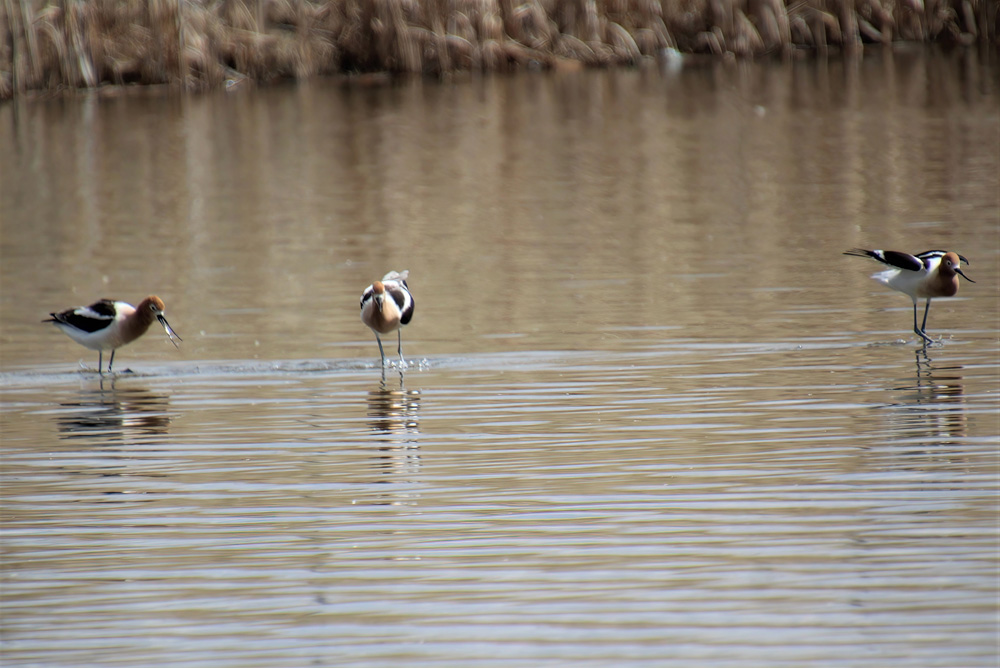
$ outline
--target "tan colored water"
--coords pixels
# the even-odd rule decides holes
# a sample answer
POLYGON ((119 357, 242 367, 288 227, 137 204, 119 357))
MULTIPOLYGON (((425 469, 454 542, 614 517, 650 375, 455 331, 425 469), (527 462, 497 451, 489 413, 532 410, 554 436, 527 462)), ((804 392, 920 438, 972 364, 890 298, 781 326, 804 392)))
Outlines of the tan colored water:
POLYGON ((995 67, 974 56, 921 51, 862 60, 550 74, 372 87, 327 82, 190 97, 164 92, 11 103, 0 108, 0 397, 2 404, 2 646, 4 666, 853 666, 996 666, 1000 347, 998 339, 1000 104, 995 67), (116 379, 96 377, 96 356, 40 321, 49 312, 107 296, 135 301, 158 293, 184 342, 177 351, 158 330, 118 353, 116 379), (912 335, 910 301, 868 279, 878 265, 839 254, 850 247, 957 250, 972 261, 958 299, 934 301, 927 330, 942 342, 922 350, 912 335), (357 318, 360 290, 390 269, 410 269, 417 312, 402 341, 411 369, 378 372, 376 343, 357 318))

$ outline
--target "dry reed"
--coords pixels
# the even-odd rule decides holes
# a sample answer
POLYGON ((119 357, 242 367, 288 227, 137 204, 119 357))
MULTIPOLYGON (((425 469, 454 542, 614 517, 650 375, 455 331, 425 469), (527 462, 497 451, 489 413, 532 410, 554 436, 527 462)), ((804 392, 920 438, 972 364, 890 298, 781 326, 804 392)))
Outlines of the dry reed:
POLYGON ((606 66, 632 63, 668 48, 684 51, 751 56, 800 48, 854 47, 863 43, 936 40, 956 44, 995 43, 1000 21, 1000 0, 523 0, 253 0, 0 0, 0 100, 29 90, 90 87, 108 84, 171 84, 193 88, 344 72, 388 71, 438 74, 464 70, 500 71, 521 67, 606 66))

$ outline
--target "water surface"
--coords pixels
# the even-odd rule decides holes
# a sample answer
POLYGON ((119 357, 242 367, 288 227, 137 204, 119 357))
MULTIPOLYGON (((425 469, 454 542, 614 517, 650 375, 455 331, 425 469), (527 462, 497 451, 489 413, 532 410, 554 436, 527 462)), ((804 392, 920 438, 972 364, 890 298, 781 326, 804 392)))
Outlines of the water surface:
POLYGON ((375 86, 327 82, 190 97, 159 93, 12 102, 0 113, 0 338, 3 504, 2 640, 4 665, 31 666, 653 666, 996 666, 1000 393, 997 80, 995 66, 972 53, 919 51, 847 60, 551 74, 375 86), (48 312, 107 296, 136 301, 155 291, 184 342, 178 351, 156 330, 118 353, 113 379, 92 373, 97 357, 40 321, 48 312), (973 260, 958 298, 933 302, 928 329, 939 342, 924 349, 914 340, 910 302, 867 278, 877 265, 839 254, 852 246, 956 250, 973 260), (409 368, 378 370, 376 345, 357 317, 361 289, 390 269, 410 269, 417 314, 402 339, 409 368))

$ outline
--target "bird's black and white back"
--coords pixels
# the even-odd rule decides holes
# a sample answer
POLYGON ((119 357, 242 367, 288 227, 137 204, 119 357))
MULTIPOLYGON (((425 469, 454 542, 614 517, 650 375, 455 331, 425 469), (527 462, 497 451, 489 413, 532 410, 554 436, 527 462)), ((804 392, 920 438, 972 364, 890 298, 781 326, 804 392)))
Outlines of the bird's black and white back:
POLYGON ((113 323, 126 306, 131 309, 131 305, 108 299, 102 299, 87 306, 82 306, 50 314, 51 318, 44 322, 52 322, 66 330, 71 329, 81 333, 94 333, 105 329, 113 323))
POLYGON ((415 302, 406 282, 408 274, 408 270, 401 273, 390 272, 384 277, 382 281, 386 291, 392 298, 401 312, 400 321, 401 325, 407 325, 412 318, 414 312, 415 302))
MULTIPOLYGON (((843 253, 847 255, 870 258, 890 267, 897 269, 916 272, 931 272, 938 266, 948 251, 940 250, 929 250, 913 255, 904 252, 888 250, 870 250, 855 248, 843 253)), ((956 254, 964 264, 970 264, 966 257, 956 254)))

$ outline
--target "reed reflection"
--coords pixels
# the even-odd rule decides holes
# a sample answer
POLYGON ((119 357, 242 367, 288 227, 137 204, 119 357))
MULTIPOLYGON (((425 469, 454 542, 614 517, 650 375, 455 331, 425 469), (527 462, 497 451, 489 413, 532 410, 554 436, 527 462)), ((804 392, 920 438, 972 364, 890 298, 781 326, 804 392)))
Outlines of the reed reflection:
MULTIPOLYGON (((376 436, 379 452, 372 460, 380 473, 388 478, 380 482, 405 483, 414 482, 420 468, 420 459, 418 439, 419 431, 419 411, 420 391, 406 389, 402 372, 399 374, 398 388, 394 382, 388 382, 383 374, 378 387, 368 392, 367 403, 368 426, 376 436)), ((390 503, 414 505, 419 494, 394 490, 390 503)))
POLYGON ((77 400, 59 403, 63 410, 56 417, 60 439, 90 439, 111 442, 125 442, 141 437, 167 434, 172 417, 168 414, 169 398, 165 395, 152 392, 146 389, 132 386, 126 387, 116 387, 116 379, 100 379, 99 385, 95 388, 82 390, 77 400))

